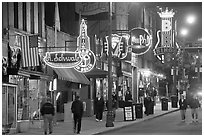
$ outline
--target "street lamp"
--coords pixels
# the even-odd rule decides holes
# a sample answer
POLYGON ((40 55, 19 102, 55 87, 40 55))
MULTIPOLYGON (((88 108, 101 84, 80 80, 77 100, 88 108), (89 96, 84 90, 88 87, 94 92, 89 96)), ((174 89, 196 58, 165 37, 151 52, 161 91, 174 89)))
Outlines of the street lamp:
POLYGON ((113 120, 113 116, 112 101, 112 2, 110 2, 109 5, 109 38, 108 49, 109 47, 108 54, 108 108, 106 122, 106 127, 114 127, 113 120))
POLYGON ((181 29, 180 35, 181 34, 182 36, 186 36, 188 34, 188 30, 185 28, 181 29))
POLYGON ((193 15, 189 15, 186 20, 188 22, 186 23, 193 24, 195 21, 195 16, 193 15))

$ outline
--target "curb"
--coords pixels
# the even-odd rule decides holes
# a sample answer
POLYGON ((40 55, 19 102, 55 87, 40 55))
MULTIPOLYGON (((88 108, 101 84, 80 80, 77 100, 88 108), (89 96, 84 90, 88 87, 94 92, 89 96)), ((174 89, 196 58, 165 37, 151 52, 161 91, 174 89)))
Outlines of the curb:
POLYGON ((178 111, 180 110, 178 109, 174 109, 176 110, 168 111, 165 113, 156 115, 152 117, 150 117, 146 119, 140 121, 136 121, 127 125, 119 126, 121 127, 117 127, 110 129, 105 130, 107 131, 101 131, 100 133, 100 131, 96 133, 91 134, 94 135, 99 135, 103 133, 105 133, 111 131, 117 130, 122 128, 130 126, 134 124, 146 121, 151 120, 155 118, 157 118, 165 115, 171 113, 178 111))

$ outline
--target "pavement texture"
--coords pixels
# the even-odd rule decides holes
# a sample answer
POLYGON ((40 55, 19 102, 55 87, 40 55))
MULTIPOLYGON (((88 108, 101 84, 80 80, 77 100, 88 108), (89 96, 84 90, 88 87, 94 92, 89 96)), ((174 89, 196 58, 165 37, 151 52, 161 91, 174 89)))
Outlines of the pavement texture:
MULTIPOLYGON (((119 129, 123 127, 128 126, 135 123, 143 122, 143 121, 152 119, 166 114, 174 112, 180 110, 177 108, 173 108, 171 107, 171 103, 169 102, 168 106, 168 110, 162 111, 161 103, 157 103, 154 107, 154 114, 146 116, 147 115, 143 114, 143 118, 140 118, 133 121, 124 121, 124 113, 122 108, 118 108, 116 111, 116 116, 113 127, 106 127, 106 116, 107 112, 104 112, 103 115, 103 121, 98 122, 95 120, 95 116, 89 117, 83 117, 82 120, 82 126, 81 130, 80 135, 95 135, 111 130, 115 129, 119 129)), ((52 135, 73 135, 76 133, 73 133, 73 122, 57 122, 57 124, 53 126, 53 131, 52 135)), ((15 134, 17 135, 43 135, 44 133, 42 128, 30 128, 28 131, 20 133, 15 134)))

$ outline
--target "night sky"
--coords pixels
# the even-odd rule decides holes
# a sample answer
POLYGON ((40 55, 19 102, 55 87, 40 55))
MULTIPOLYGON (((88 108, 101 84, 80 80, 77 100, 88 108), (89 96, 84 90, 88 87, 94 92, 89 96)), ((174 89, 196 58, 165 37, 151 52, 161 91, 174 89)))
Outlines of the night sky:
MULTIPOLYGON (((178 24, 177 25, 178 35, 180 32, 181 28, 185 27, 189 30, 189 34, 184 38, 190 41, 195 41, 199 38, 202 38, 202 2, 131 2, 134 4, 131 4, 131 8, 137 8, 137 6, 144 6, 153 10, 156 15, 157 6, 162 7, 164 10, 166 6, 168 9, 172 9, 176 12, 174 18, 175 19, 176 19, 178 24), (196 20, 195 23, 191 24, 192 25, 186 23, 186 18, 188 14, 192 14, 196 16, 196 20)), ((60 15, 61 20, 62 30, 64 30, 64 32, 67 32, 75 34, 78 32, 76 32, 78 27, 77 26, 73 26, 78 18, 77 14, 75 14, 74 9, 74 2, 65 2, 61 3, 60 1, 59 6, 59 8, 62 9, 67 9, 71 10, 71 11, 62 14, 61 9, 59 12, 61 12, 60 15), (63 29, 63 26, 67 26, 65 27, 63 29), (68 17, 72 17, 71 18, 67 18, 68 17), (65 17, 67 17, 66 18, 62 18, 65 17)), ((54 4, 53 2, 51 3, 47 3, 45 4, 46 8, 46 24, 50 26, 54 26, 54 4)), ((129 20, 131 22, 131 16, 129 20)), ((129 23, 130 27, 131 29, 131 24, 130 25, 129 23)), ((104 1, 107 2, 109 1, 104 1)))

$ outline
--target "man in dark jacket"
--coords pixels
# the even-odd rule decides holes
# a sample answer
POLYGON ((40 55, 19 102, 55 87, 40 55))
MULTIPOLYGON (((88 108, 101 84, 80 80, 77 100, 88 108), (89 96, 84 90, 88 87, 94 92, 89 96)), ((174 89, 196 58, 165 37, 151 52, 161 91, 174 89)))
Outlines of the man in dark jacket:
POLYGON ((183 95, 181 95, 181 99, 179 101, 179 107, 182 121, 185 122, 186 115, 187 103, 187 102, 183 95))
POLYGON ((151 101, 152 103, 151 98, 148 94, 147 97, 144 98, 144 99, 145 112, 144 113, 148 116, 150 113, 151 115, 151 104, 152 106, 151 101))
POLYGON ((99 122, 97 121, 102 121, 104 108, 104 100, 102 96, 97 98, 96 99, 95 103, 96 113, 96 121, 99 122))
POLYGON ((53 130, 53 119, 55 112, 54 106, 51 102, 51 100, 52 99, 48 98, 46 103, 43 104, 40 110, 42 117, 43 115, 44 125, 44 134, 47 134, 48 128, 49 126, 49 134, 52 134, 53 130))
POLYGON ((80 134, 81 128, 81 121, 83 114, 83 105, 82 100, 81 102, 79 96, 76 96, 76 98, 74 102, 72 104, 71 109, 73 114, 74 122, 74 133, 76 133, 76 125, 78 125, 77 130, 77 134, 80 134))

